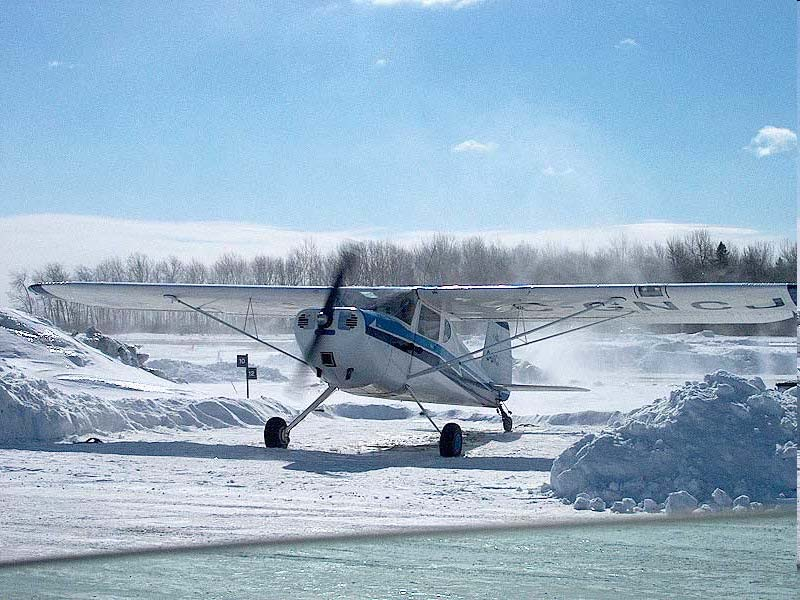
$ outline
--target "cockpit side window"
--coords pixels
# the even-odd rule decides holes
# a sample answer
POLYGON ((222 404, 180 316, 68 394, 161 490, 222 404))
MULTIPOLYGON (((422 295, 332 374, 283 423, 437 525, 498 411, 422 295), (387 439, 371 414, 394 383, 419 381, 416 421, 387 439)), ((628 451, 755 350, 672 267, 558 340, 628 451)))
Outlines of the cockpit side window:
POLYGON ((422 304, 420 312, 417 330, 420 334, 427 338, 435 341, 438 339, 440 326, 440 315, 426 306, 422 304))

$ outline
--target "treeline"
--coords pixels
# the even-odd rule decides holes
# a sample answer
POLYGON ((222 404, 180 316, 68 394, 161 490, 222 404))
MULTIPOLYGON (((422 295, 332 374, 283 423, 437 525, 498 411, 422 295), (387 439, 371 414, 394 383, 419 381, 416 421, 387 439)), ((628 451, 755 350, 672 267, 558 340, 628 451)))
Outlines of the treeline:
POLYGON ((211 264, 173 257, 158 261, 141 252, 71 269, 60 263, 52 263, 35 272, 12 272, 10 298, 14 306, 45 317, 67 329, 81 329, 91 324, 108 331, 214 331, 218 329, 200 315, 99 309, 33 297, 26 288, 30 283, 44 281, 94 281, 287 285, 329 285, 344 251, 356 257, 346 278, 347 285, 484 284, 534 283, 538 284, 648 282, 796 282, 797 244, 787 241, 777 246, 768 242, 756 242, 741 247, 712 237, 707 230, 697 230, 661 243, 641 244, 620 237, 600 248, 576 250, 554 244, 505 246, 479 237, 461 239, 439 234, 408 247, 389 241, 348 242, 325 254, 309 239, 283 256, 258 255, 249 259, 234 253, 224 254, 211 264))

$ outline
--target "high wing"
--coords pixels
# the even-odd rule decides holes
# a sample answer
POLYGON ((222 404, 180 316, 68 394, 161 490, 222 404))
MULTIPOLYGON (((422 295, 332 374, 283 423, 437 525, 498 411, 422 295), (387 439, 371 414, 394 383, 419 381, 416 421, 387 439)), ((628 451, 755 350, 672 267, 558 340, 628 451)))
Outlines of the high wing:
MULTIPOLYGON (((32 292, 45 296, 85 305, 118 309, 184 311, 192 309, 175 302, 174 297, 209 312, 236 315, 253 314, 257 316, 282 317, 291 317, 304 308, 323 306, 330 289, 325 286, 276 286, 246 285, 127 283, 93 282, 60 282, 35 284, 29 287, 32 292)), ((385 302, 398 295, 412 291, 412 287, 345 287, 340 290, 338 305, 364 308, 385 302)))
MULTIPOLYGON (((572 315, 576 318, 601 319, 624 314, 626 322, 675 324, 686 323, 764 323, 781 321, 794 317, 796 309, 796 285, 792 284, 670 284, 453 286, 377 287, 344 287, 339 290, 338 305, 369 309, 385 304, 400 295, 416 293, 423 302, 457 320, 554 320, 572 315)), ((174 297, 207 311, 238 315, 249 313, 259 316, 294 316, 300 309, 324 305, 329 288, 322 286, 260 286, 72 282, 34 284, 30 289, 35 293, 85 305, 125 309, 183 311, 191 309, 173 301, 174 297)))
POLYGON ((418 288, 419 297, 427 304, 459 319, 463 319, 549 321, 573 315, 577 319, 600 319, 624 314, 626 322, 665 324, 768 323, 794 318, 796 307, 796 284, 755 284, 725 283, 720 284, 645 284, 522 286, 454 286, 418 288))

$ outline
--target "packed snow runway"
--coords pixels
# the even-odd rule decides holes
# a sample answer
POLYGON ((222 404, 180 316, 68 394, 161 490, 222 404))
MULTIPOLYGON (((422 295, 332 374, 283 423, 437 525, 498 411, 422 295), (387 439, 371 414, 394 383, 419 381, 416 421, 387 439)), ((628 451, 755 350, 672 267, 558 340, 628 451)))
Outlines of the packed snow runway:
POLYGON ((259 444, 260 428, 244 428, 175 434, 128 434, 106 444, 67 444, 23 450, 3 450, 2 560, 45 555, 159 545, 185 544, 259 537, 292 537, 318 534, 449 526, 481 521, 497 523, 554 516, 567 510, 555 499, 544 498, 539 487, 548 480, 552 456, 575 439, 572 427, 545 431, 523 428, 511 436, 496 432, 496 425, 467 423, 467 457, 451 460, 438 457, 437 436, 423 418, 388 421, 347 420, 313 415, 298 432, 290 450, 266 450, 259 444))
MULTIPOLYGON (((706 333, 657 336, 635 331, 608 337, 588 337, 521 353, 519 358, 538 366, 548 382, 591 387, 590 393, 515 393, 508 405, 514 411, 515 431, 503 434, 499 417, 490 410, 435 407, 430 412, 437 422, 457 421, 465 431, 465 457, 444 459, 437 452, 438 435, 414 405, 366 400, 339 392, 293 431, 289 450, 263 448, 262 429, 266 417, 295 415, 323 389, 313 377, 297 376, 294 366, 275 352, 233 336, 126 335, 119 339, 150 355, 148 363, 176 381, 170 381, 111 359, 67 335, 58 338, 44 323, 27 322, 17 313, 6 311, 0 334, 0 389, 4 422, 14 424, 14 436, 5 424, 0 458, 0 561, 112 550, 264 538, 288 538, 324 534, 377 531, 566 518, 610 518, 610 514, 579 513, 544 492, 553 458, 588 432, 597 432, 619 411, 628 411, 650 402, 687 380, 700 379, 711 363, 762 376, 768 385, 795 377, 795 344, 790 338, 733 338, 706 333), (235 355, 245 351, 265 378, 253 383, 250 402, 244 399, 244 376, 235 366, 235 355), (72 443, 91 436, 102 438, 103 444, 72 443)), ((289 336, 274 336, 275 342, 289 349, 289 336)), ((524 376, 529 365, 520 363, 516 376, 524 376)))

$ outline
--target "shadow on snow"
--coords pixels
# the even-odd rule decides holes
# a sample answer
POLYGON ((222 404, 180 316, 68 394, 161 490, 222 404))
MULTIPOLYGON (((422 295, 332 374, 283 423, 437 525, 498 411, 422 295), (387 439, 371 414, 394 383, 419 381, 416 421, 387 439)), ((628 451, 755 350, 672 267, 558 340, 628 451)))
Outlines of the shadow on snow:
MULTIPOLYGON (((357 454, 349 454, 317 450, 305 450, 297 448, 275 449, 246 445, 206 444, 186 441, 147 442, 126 441, 97 444, 21 444, 5 446, 10 449, 30 451, 165 457, 175 457, 236 460, 275 461, 285 462, 284 469, 332 475, 339 473, 355 473, 401 467, 466 470, 521 471, 550 471, 553 458, 512 456, 508 457, 475 457, 443 458, 438 455, 438 444, 396 445, 387 447, 373 446, 374 450, 357 454)), ((464 435, 464 447, 466 452, 490 442, 508 442, 520 439, 522 433, 501 433, 469 432, 464 435)))

